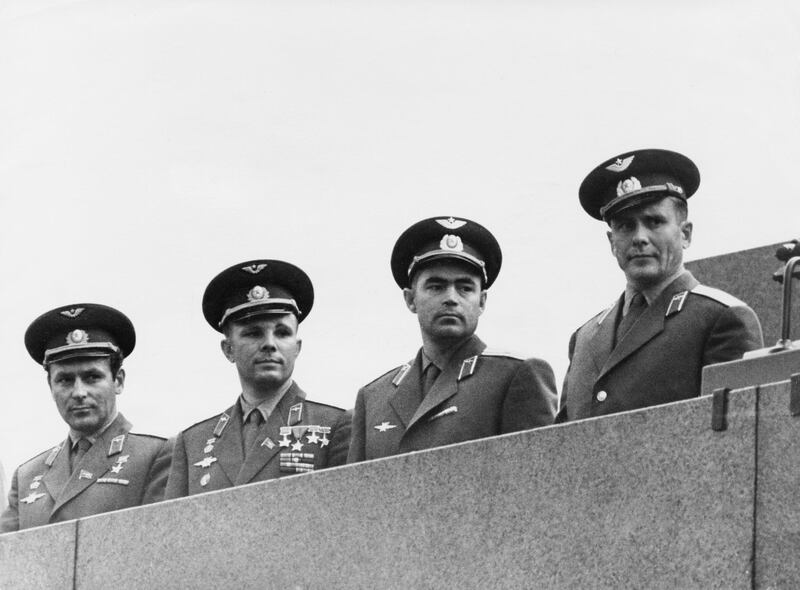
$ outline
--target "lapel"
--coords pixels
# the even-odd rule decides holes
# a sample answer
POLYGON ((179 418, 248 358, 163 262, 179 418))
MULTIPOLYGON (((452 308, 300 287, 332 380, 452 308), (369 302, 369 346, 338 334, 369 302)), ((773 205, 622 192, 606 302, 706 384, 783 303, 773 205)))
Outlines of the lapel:
MULTIPOLYGON (((57 496, 50 515, 55 514, 62 506, 76 497, 94 483, 98 477, 102 477, 110 468, 113 462, 109 460, 109 453, 110 441, 115 437, 126 433, 130 430, 132 425, 126 420, 122 414, 118 414, 114 421, 97 439, 88 450, 69 478, 57 496), (80 473, 88 472, 92 476, 80 478, 80 473)), ((68 446, 58 455, 62 455, 68 472, 69 447, 68 446)), ((66 444, 70 444, 69 438, 66 444)), ((58 457, 56 463, 60 462, 58 457)))
POLYGON ((619 342, 606 361, 598 377, 600 379, 618 364, 641 348, 653 338, 664 330, 666 310, 672 298, 676 293, 693 288, 698 283, 688 271, 682 274, 665 288, 662 292, 640 317, 625 336, 619 342))
MULTIPOLYGON (((282 398, 269 417, 266 424, 262 425, 256 440, 256 447, 242 464, 233 485, 240 485, 251 482, 260 471, 282 450, 289 450, 283 448, 278 444, 280 427, 288 425, 289 413, 291 407, 296 404, 301 403, 305 400, 305 394, 294 381, 292 385, 282 398), (262 444, 268 436, 273 443, 272 447, 262 444)), ((301 424, 307 422, 307 406, 303 403, 304 407, 301 416, 301 424)), ((241 424, 241 415, 239 420, 241 424)))
MULTIPOLYGON (((242 446, 242 414, 238 400, 223 413, 230 418, 214 446, 215 456, 219 465, 231 484, 235 481, 244 461, 244 456, 242 446)), ((205 445, 206 441, 204 439, 201 444, 205 445)))
POLYGON ((621 312, 624 301, 624 293, 611 308, 602 314, 599 321, 592 321, 589 328, 591 332, 588 336, 588 342, 590 342, 591 357, 594 363, 596 372, 599 374, 613 351, 615 335, 615 330, 617 323, 617 317, 621 312))
POLYGON ((454 353, 431 389, 416 409, 406 429, 408 430, 430 411, 457 393, 459 385, 458 377, 463 361, 482 352, 487 347, 478 337, 474 335, 460 346, 454 353))
POLYGON ((407 428, 418 406, 421 395, 420 388, 420 383, 422 356, 422 350, 421 348, 400 382, 389 396, 388 402, 397 415, 404 428, 407 428))
POLYGON ((42 483, 54 501, 58 498, 70 477, 69 454, 71 441, 68 437, 65 441, 61 443, 60 449, 51 467, 47 470, 42 479, 42 483))

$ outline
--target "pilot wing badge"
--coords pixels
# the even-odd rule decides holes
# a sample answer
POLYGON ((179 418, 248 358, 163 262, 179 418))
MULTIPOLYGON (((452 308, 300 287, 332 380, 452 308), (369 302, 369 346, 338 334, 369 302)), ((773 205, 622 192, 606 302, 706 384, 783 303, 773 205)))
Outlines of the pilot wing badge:
POLYGON ((374 428, 380 432, 386 432, 386 431, 397 427, 397 425, 391 424, 387 421, 385 421, 378 425, 375 425, 374 428))

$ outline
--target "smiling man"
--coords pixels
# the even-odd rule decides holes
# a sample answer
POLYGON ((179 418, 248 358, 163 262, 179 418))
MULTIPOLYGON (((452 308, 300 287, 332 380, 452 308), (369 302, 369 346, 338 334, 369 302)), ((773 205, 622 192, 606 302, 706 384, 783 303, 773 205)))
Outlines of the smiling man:
POLYGON ((220 345, 225 358, 236 367, 242 392, 235 403, 224 412, 192 426, 180 433, 176 441, 166 494, 166 498, 175 498, 340 465, 345 463, 349 441, 350 417, 343 409, 306 400, 305 394, 291 377, 302 345, 298 332, 300 322, 307 318, 314 301, 313 285, 307 275, 294 265, 279 260, 252 260, 237 264, 223 271, 210 282, 203 297, 203 314, 212 328, 225 335, 220 345))
POLYGON ((26 331, 25 342, 28 352, 46 370, 50 389, 58 411, 69 427, 68 439, 23 464, 15 471, 9 496, 9 505, 0 518, 0 531, 8 532, 149 503, 162 499, 171 450, 164 438, 130 432, 132 426, 117 410, 117 396, 123 392, 125 377, 122 361, 129 356, 135 345, 135 333, 131 321, 117 309, 97 304, 81 303, 52 310, 37 318, 26 331))
POLYGON ((572 335, 569 345, 570 365, 564 382, 558 418, 559 422, 603 415, 691 398, 700 395, 702 366, 741 358, 744 352, 764 346, 760 325, 754 312, 741 301, 726 293, 700 284, 683 266, 683 252, 691 243, 693 225, 688 219, 687 200, 699 187, 699 172, 693 162, 681 154, 665 150, 647 149, 627 153, 611 159, 596 167, 584 180, 579 191, 580 203, 592 217, 608 222, 607 234, 611 250, 626 278, 626 289, 613 305, 590 320, 572 335))
POLYGON ((512 354, 489 349, 475 334, 479 319, 486 306, 487 292, 499 273, 502 258, 500 247, 493 235, 481 225, 465 219, 443 217, 423 220, 408 228, 396 242, 391 259, 392 271, 408 309, 418 317, 423 346, 412 360, 380 377, 359 391, 354 412, 352 440, 347 462, 356 462, 547 425, 553 422, 556 400, 554 377, 551 367, 544 361, 536 359, 525 360, 512 354))

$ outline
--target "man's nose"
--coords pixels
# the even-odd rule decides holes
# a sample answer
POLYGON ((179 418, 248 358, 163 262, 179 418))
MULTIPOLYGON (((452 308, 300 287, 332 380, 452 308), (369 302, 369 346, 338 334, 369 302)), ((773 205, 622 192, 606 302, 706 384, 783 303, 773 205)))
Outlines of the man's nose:
POLYGON ((646 226, 641 223, 637 223, 635 227, 633 232, 632 237, 634 244, 639 245, 645 244, 649 242, 649 232, 646 226))
POLYGON ((72 397, 79 398, 83 398, 87 396, 87 389, 86 384, 79 378, 74 381, 72 392, 71 393, 72 397))
POLYGON ((276 350, 275 338, 273 332, 267 332, 264 336, 261 346, 262 349, 271 350, 276 350))

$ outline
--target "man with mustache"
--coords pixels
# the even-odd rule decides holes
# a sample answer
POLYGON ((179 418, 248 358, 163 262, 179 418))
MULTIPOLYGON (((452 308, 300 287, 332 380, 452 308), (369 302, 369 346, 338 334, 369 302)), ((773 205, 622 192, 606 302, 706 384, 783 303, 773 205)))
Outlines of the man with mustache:
POLYGON ((396 242, 391 258, 391 269, 409 310, 417 316, 422 336, 422 347, 413 359, 364 386, 358 393, 354 412, 352 440, 347 462, 355 462, 548 425, 553 422, 556 400, 554 377, 551 367, 543 360, 524 359, 511 354, 490 349, 475 335, 479 317, 485 308, 488 290, 499 273, 502 257, 500 247, 493 235, 480 224, 463 218, 435 217, 418 222, 405 231, 396 242))
POLYGON ((181 432, 177 437, 165 497, 174 498, 340 465, 345 462, 349 440, 350 417, 343 409, 307 400, 306 395, 291 377, 302 343, 298 335, 298 326, 308 315, 314 302, 314 291, 310 279, 301 269, 284 261, 261 259, 235 264, 215 277, 206 288, 202 305, 205 318, 212 328, 225 335, 220 345, 225 358, 236 366, 242 392, 230 408, 181 432))
POLYGON ((593 417, 696 397, 700 394, 702 366, 741 358, 744 352, 762 347, 763 339, 759 322, 754 312, 743 302, 724 292, 702 285, 683 267, 683 252, 691 243, 693 225, 687 218, 687 200, 697 190, 700 178, 698 168, 686 156, 666 150, 647 149, 621 154, 597 166, 584 180, 579 191, 580 202, 589 215, 609 224, 607 235, 611 250, 626 278, 626 289, 613 305, 590 320, 572 335, 569 345, 570 365, 565 379, 557 422, 593 417))
POLYGON ((13 476, 9 497, 9 505, 0 517, 0 532, 9 532, 154 502, 162 499, 171 453, 170 445, 163 438, 130 432, 132 426, 117 410, 116 397, 122 393, 126 375, 121 363, 131 354, 135 344, 135 331, 129 319, 116 309, 99 304, 81 303, 54 309, 37 318, 25 332, 25 344, 29 353, 47 372, 48 384, 59 412, 69 427, 69 438, 18 467, 13 476))

